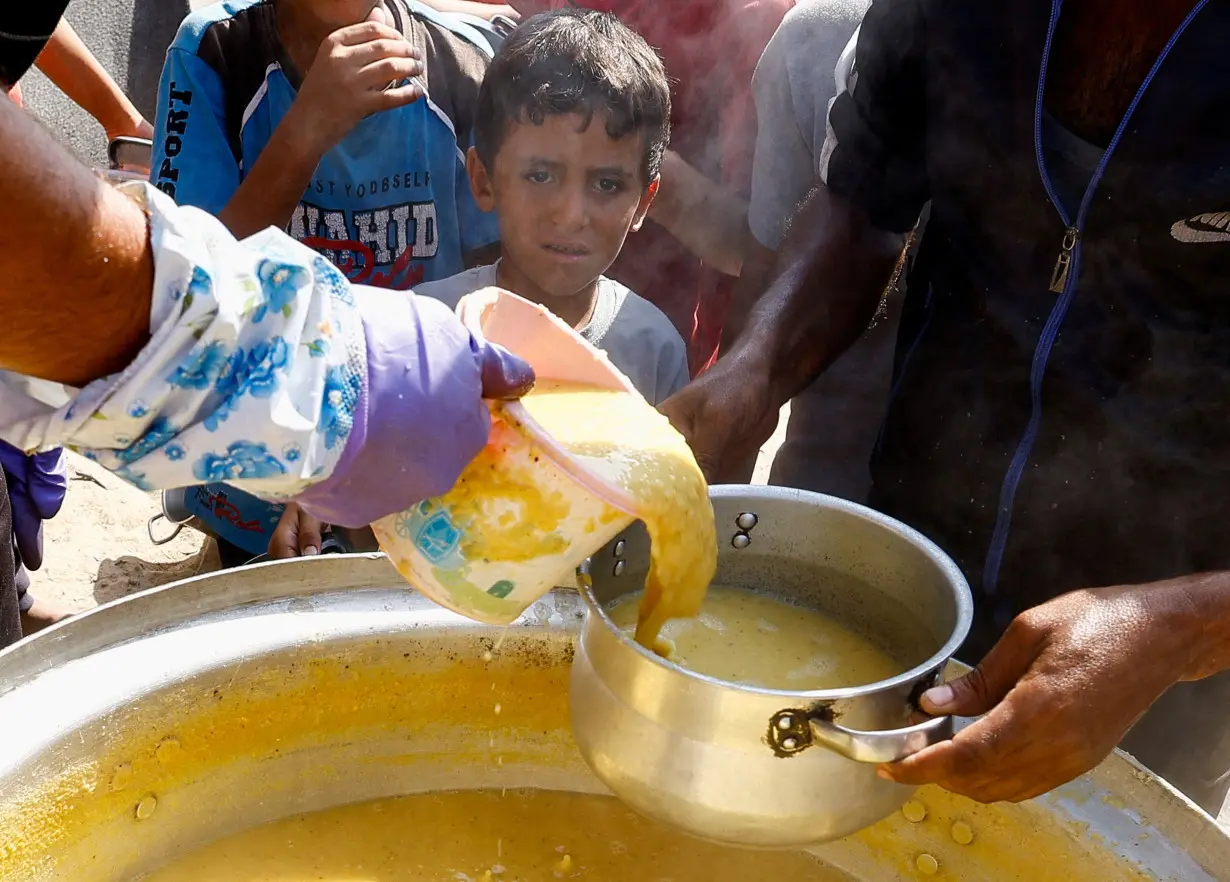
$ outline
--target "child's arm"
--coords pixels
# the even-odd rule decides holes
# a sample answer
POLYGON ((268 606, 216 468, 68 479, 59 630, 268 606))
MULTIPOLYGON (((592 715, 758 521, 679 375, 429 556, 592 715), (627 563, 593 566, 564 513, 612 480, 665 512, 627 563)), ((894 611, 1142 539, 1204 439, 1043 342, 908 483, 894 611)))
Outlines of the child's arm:
POLYGON ((61 20, 52 37, 38 57, 36 63, 40 70, 73 101, 92 116, 103 126, 109 140, 122 136, 153 138, 152 128, 86 46, 66 20, 61 20))
POLYGON ((692 252, 707 264, 728 275, 738 276, 742 266, 747 239, 747 201, 722 185, 712 181, 693 168, 676 153, 668 150, 663 157, 660 186, 648 216, 664 227, 692 252))
POLYGON ((291 502, 286 504, 282 515, 270 539, 267 552, 270 559, 284 559, 319 554, 326 525, 303 510, 297 503, 291 502))
POLYGON ((218 216, 239 239, 270 226, 286 226, 322 157, 346 136, 358 122, 371 114, 411 104, 423 96, 417 78, 424 70, 418 52, 402 34, 385 23, 385 12, 377 6, 365 22, 341 28, 329 36, 321 45, 292 106, 232 198, 218 216))
POLYGON ((340 141, 359 120, 372 113, 410 103, 422 95, 416 79, 422 68, 415 49, 400 33, 375 19, 385 13, 378 6, 369 21, 341 29, 324 40, 295 100, 258 157, 245 157, 245 175, 227 126, 227 100, 221 76, 195 53, 199 35, 182 28, 167 56, 160 85, 150 182, 183 204, 196 206, 218 216, 239 239, 269 227, 286 227, 322 157, 340 141))

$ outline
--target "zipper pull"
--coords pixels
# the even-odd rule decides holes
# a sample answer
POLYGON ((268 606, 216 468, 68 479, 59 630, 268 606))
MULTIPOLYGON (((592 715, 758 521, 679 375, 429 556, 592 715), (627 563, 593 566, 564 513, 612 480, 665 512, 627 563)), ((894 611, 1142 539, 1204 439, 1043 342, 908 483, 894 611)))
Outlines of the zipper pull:
POLYGON ((1080 230, 1073 226, 1067 228, 1064 235, 1062 246, 1055 265, 1050 286, 1050 291, 1057 294, 1062 294, 1068 282, 1074 250, 1080 239, 1080 230))

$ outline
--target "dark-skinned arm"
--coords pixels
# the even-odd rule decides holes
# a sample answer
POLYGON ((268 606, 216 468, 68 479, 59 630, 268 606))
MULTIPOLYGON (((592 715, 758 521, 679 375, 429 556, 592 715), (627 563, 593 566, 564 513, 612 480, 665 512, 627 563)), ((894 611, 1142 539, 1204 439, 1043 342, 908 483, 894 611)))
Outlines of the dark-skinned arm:
POLYGON ((743 264, 740 274, 734 285, 726 318, 723 325, 720 352, 726 354, 733 350, 738 339, 747 325, 753 310, 777 274, 779 259, 777 252, 762 245, 749 231, 745 245, 743 264))
POLYGON ((951 739, 880 770, 884 777, 911 785, 935 784, 982 802, 1019 801, 1040 795, 1092 769, 1110 753, 1132 725, 1164 691, 1178 681, 1202 679, 1230 668, 1230 572, 1188 575, 1162 582, 1074 591, 1021 614, 971 674, 923 694, 922 705, 930 713, 982 717, 951 739))
POLYGON ((109 140, 122 136, 152 139, 152 128, 65 19, 61 21, 52 37, 38 57, 37 64, 41 71, 72 100, 102 125, 109 140))
POLYGON ((904 248, 905 236, 876 229, 865 212, 846 199, 823 187, 815 189, 796 215, 785 238, 778 276, 752 310, 746 330, 730 354, 731 360, 767 379, 774 407, 779 407, 804 389, 856 341, 865 330, 875 312, 904 248))
POLYGON ((875 229, 863 210, 825 188, 817 188, 801 208, 784 242, 779 275, 751 312, 749 323, 732 350, 696 381, 666 402, 661 408, 689 441, 709 480, 720 481, 737 472, 773 432, 781 406, 808 385, 857 340, 870 321, 902 251, 905 237, 875 229))
POLYGON ((709 480, 720 480, 750 457, 772 433, 781 405, 806 387, 857 339, 871 318, 905 242, 929 196, 925 157, 926 115, 924 64, 926 31, 917 0, 874 0, 864 19, 855 53, 858 89, 851 89, 853 62, 836 69, 837 96, 829 112, 830 136, 818 158, 822 184, 798 210, 783 243, 778 276, 757 304, 733 349, 697 380, 661 407, 691 444, 709 480))
POLYGON ((0 304, 6 329, 0 336, 0 368, 78 387, 126 367, 148 340, 153 272, 146 218, 141 208, 72 158, 33 118, 9 102, 0 101, 0 156, 22 159, 6 163, 0 182, 0 304))

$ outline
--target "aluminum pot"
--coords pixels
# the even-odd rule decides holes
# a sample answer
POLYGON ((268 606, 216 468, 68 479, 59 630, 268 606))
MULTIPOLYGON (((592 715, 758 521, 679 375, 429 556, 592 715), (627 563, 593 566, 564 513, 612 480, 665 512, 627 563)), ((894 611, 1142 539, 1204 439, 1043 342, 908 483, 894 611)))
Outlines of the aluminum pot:
POLYGON ((572 725, 579 748, 596 774, 612 791, 641 812, 713 841, 757 847, 795 847, 838 839, 888 816, 908 799, 913 789, 877 777, 875 763, 896 761, 952 734, 952 717, 910 725, 917 695, 935 683, 971 627, 972 598, 960 570, 939 548, 914 530, 863 506, 819 494, 774 487, 725 486, 710 490, 720 537, 717 585, 762 590, 826 614, 862 633, 896 658, 903 672, 889 680, 852 688, 805 692, 771 690, 720 681, 684 669, 643 648, 613 625, 604 607, 644 586, 649 548, 644 529, 629 530, 593 557, 584 571, 582 592, 589 606, 572 675, 572 725))
MULTIPOLYGON (((176 583, 108 604, 0 652, 0 878, 7 882, 128 882, 203 844, 279 818, 373 799, 451 789, 524 787, 591 794, 606 793, 580 757, 569 732, 567 679, 584 607, 576 592, 558 590, 537 603, 506 632, 473 624, 410 592, 382 555, 327 556, 262 564, 176 583)), ((1042 798, 1018 805, 981 806, 929 787, 914 796, 927 816, 914 822, 900 812, 851 837, 810 850, 833 877, 857 882, 945 879, 978 882, 1018 880, 1210 882, 1230 878, 1230 837, 1172 789, 1118 752, 1089 774, 1042 798), (955 822, 973 830, 972 844, 956 842, 950 832, 955 822)), ((654 863, 645 861, 620 879, 658 879, 654 863)), ((769 878, 768 873, 748 873, 739 882, 769 878)), ((675 882, 701 882, 699 875, 681 874, 675 882)))

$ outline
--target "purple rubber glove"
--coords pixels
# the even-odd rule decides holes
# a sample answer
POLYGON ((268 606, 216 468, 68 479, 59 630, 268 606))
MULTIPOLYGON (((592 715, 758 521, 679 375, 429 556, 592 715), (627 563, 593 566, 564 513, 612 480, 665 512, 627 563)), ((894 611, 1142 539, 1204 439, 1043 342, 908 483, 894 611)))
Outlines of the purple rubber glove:
POLYGON ((353 293, 363 319, 368 349, 368 370, 363 396, 344 452, 330 478, 308 489, 295 500, 313 517, 336 526, 360 527, 452 488, 464 467, 482 450, 490 431, 490 413, 483 399, 507 400, 521 397, 533 386, 534 375, 530 365, 498 346, 476 339, 447 306, 429 298, 397 294, 355 285, 353 293))
POLYGON ((29 570, 38 570, 43 560, 42 522, 55 516, 63 504, 68 484, 67 465, 64 451, 60 448, 30 455, 0 440, 0 464, 4 471, 11 505, 13 533, 22 562, 29 570))

